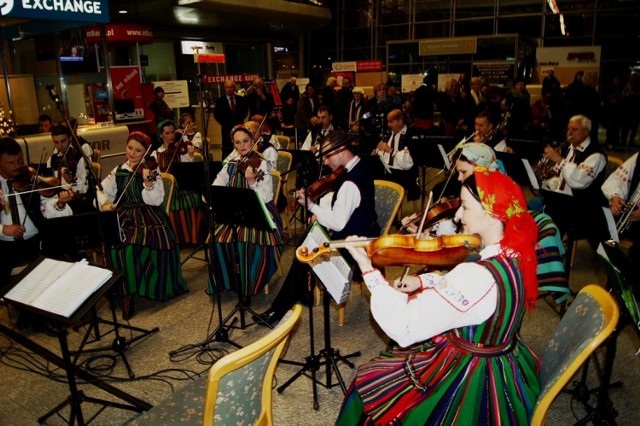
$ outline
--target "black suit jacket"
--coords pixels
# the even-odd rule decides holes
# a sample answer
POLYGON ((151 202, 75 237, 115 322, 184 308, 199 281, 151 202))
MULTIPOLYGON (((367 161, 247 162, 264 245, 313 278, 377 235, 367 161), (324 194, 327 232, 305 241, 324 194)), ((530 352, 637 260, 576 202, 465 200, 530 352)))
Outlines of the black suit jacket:
POLYGON ((248 110, 246 100, 242 97, 237 95, 235 96, 236 108, 235 114, 231 109, 228 101, 226 95, 224 95, 215 100, 214 118, 221 125, 222 133, 222 143, 223 147, 230 147, 233 145, 230 137, 230 130, 236 125, 244 123, 248 110))

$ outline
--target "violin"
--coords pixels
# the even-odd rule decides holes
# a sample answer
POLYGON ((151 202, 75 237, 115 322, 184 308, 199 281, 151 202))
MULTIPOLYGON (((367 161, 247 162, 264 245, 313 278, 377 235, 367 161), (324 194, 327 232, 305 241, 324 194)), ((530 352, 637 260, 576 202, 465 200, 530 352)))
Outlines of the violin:
POLYGON ((329 192, 333 191, 338 177, 347 172, 344 166, 340 166, 332 173, 319 179, 313 184, 306 189, 305 193, 307 198, 310 202, 314 202, 329 192))
POLYGON ((262 163, 263 158, 257 151, 251 150, 247 155, 240 158, 237 163, 237 171, 246 174, 247 167, 251 166, 254 171, 256 175, 255 179, 258 181, 262 181, 264 177, 264 171, 260 170, 259 168, 262 163))
POLYGON ((50 198, 71 185, 61 185, 59 179, 53 176, 47 177, 38 176, 38 174, 35 168, 28 166, 24 166, 20 169, 20 173, 12 179, 12 186, 15 191, 21 193, 39 192, 43 197, 50 198))
POLYGON ((137 175, 144 178, 144 170, 149 170, 150 172, 147 178, 147 180, 151 181, 155 180, 159 173, 158 170, 158 163, 155 157, 150 155, 148 155, 144 157, 144 160, 136 167, 135 171, 137 175))
MULTIPOLYGON (((425 228, 431 228, 441 222, 447 220, 453 219, 461 203, 459 197, 454 198, 443 198, 429 209, 426 216, 425 228)), ((404 229, 415 223, 422 215, 422 213, 414 213, 400 220, 403 225, 402 229, 404 229)))
POLYGON ((320 247, 310 250, 305 246, 299 247, 296 251, 296 258, 303 263, 309 263, 319 256, 338 248, 344 248, 348 246, 365 247, 372 263, 380 267, 415 265, 424 265, 439 268, 450 268, 462 262, 471 254, 481 249, 481 238, 477 235, 465 234, 445 235, 436 237, 418 238, 413 235, 406 235, 394 234, 383 236, 378 238, 349 241, 344 240, 325 243, 320 247))

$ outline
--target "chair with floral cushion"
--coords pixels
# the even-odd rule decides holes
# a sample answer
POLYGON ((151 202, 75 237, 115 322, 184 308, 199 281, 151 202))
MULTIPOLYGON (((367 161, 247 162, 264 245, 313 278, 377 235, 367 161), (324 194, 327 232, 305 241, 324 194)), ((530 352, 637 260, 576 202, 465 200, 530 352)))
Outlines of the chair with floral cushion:
POLYGON ((272 397, 273 379, 278 360, 282 355, 291 335, 293 329, 301 316, 302 306, 298 303, 279 323, 273 330, 255 342, 218 360, 210 369, 207 377, 202 377, 179 390, 146 413, 134 420, 131 424, 140 425, 176 424, 229 425, 273 425, 272 406, 272 397))
POLYGON ((593 284, 584 287, 576 297, 562 318, 551 337, 541 358, 542 366, 539 375, 541 390, 531 421, 531 425, 543 425, 549 408, 556 397, 569 382, 583 364, 591 355, 613 332, 618 322, 619 316, 619 308, 612 296, 601 286, 593 284))

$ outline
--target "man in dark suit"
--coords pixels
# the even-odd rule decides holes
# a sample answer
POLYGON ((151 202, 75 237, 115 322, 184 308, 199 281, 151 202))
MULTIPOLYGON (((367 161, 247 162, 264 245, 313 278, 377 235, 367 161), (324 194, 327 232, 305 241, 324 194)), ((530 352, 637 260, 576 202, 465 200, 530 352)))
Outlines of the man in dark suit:
POLYGON ((244 98, 236 95, 236 83, 230 80, 224 83, 225 95, 218 98, 215 102, 214 117, 221 126, 222 136, 222 148, 233 149, 233 144, 230 135, 231 129, 236 125, 241 124, 246 120, 248 109, 244 98))

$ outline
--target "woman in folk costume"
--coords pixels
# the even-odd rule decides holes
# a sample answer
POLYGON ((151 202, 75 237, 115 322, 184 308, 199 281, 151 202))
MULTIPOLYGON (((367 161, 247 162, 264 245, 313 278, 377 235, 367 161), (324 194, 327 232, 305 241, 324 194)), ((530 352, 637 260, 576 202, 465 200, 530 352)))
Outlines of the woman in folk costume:
MULTIPOLYGON (((143 133, 135 131, 129 134, 126 150, 126 162, 114 168, 102 182, 103 191, 98 191, 98 200, 102 211, 117 210, 120 220, 121 226, 125 234, 125 240, 122 246, 111 249, 111 259, 114 267, 123 271, 128 295, 138 295, 156 300, 165 300, 187 291, 181 272, 179 253, 175 238, 165 211, 160 207, 164 199, 164 188, 160 178, 155 170, 150 170, 146 165, 154 163, 145 159, 150 150, 151 139, 143 133)), ((125 315, 133 314, 133 305, 125 304, 125 315)))
POLYGON ((430 273, 408 277, 391 285, 373 265, 362 248, 348 248, 362 269, 365 282, 371 292, 371 313, 388 336, 400 345, 360 366, 356 377, 344 401, 337 425, 368 424, 528 424, 540 390, 537 374, 540 361, 518 335, 525 310, 534 306, 537 294, 536 261, 535 247, 538 231, 535 223, 526 209, 526 202, 520 188, 505 174, 478 167, 473 174, 464 181, 461 193, 462 204, 456 216, 462 221, 465 233, 479 233, 483 244, 479 261, 459 264, 447 274, 430 273))
MULTIPOLYGON (((268 213, 277 227, 270 232, 246 227, 235 227, 237 241, 234 241, 234 231, 229 224, 216 224, 212 249, 212 258, 217 266, 214 270, 215 281, 218 287, 232 289, 234 283, 240 286, 239 293, 248 298, 258 293, 269 281, 276 270, 283 249, 282 223, 273 199, 272 167, 269 161, 253 149, 255 141, 253 132, 243 124, 232 128, 231 135, 235 150, 223 161, 223 166, 213 182, 213 186, 227 186, 239 188, 249 188, 255 191, 265 204, 268 213), (240 275, 235 277, 236 264, 234 260, 236 252, 239 256, 238 260, 240 275)), ((228 208, 233 209, 232 200, 212 200, 212 203, 221 202, 229 203, 228 208)), ((210 282, 210 292, 219 290, 211 287, 210 282)))

